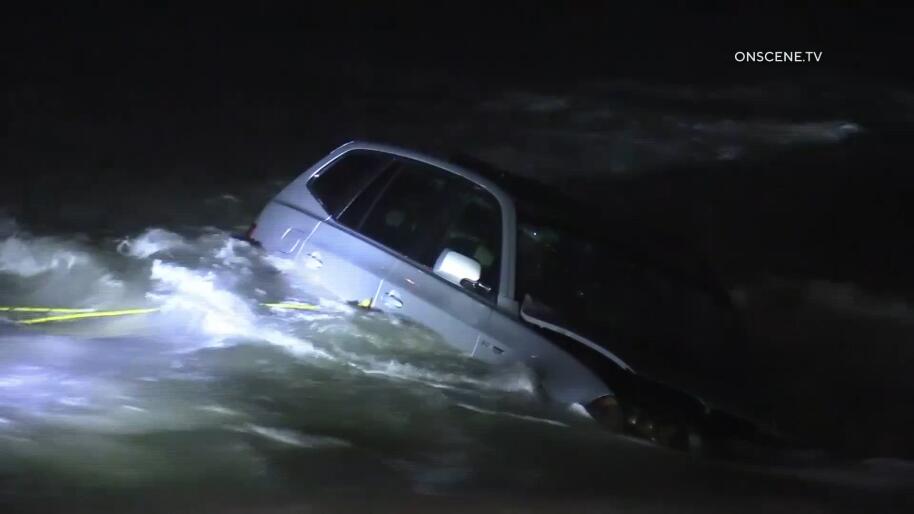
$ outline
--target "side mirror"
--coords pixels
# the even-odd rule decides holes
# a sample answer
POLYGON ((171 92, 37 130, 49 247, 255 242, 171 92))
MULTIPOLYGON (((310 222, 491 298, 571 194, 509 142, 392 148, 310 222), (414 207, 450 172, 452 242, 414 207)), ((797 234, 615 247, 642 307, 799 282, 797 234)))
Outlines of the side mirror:
POLYGON ((433 272, 437 275, 457 285, 462 285, 461 282, 467 280, 474 283, 478 281, 481 275, 481 267, 480 263, 471 258, 449 249, 444 249, 436 261, 433 268, 433 272))

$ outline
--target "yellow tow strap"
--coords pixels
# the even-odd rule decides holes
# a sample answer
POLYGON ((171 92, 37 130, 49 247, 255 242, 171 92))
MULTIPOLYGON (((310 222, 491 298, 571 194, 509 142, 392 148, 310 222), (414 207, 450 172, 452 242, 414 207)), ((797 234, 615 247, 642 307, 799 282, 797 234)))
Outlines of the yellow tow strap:
POLYGON ((90 312, 96 311, 95 309, 87 308, 61 308, 39 307, 20 307, 0 306, 0 311, 5 312, 54 312, 67 313, 90 312))
POLYGON ((80 312, 71 314, 67 314, 24 320, 19 322, 23 324, 34 324, 59 321, 64 321, 87 318, 106 317, 151 313, 160 310, 157 308, 146 308, 144 309, 136 309, 114 310, 102 311, 80 312))
MULTIPOLYGON (((86 308, 28 307, 0 306, 0 312, 58 313, 50 316, 20 320, 20 324, 34 324, 92 318, 122 316, 144 314, 160 311, 160 308, 141 308, 114 310, 99 310, 86 308)), ((281 302, 277 303, 262 303, 261 305, 274 309, 307 310, 311 311, 318 310, 318 306, 312 304, 296 302, 281 302)))

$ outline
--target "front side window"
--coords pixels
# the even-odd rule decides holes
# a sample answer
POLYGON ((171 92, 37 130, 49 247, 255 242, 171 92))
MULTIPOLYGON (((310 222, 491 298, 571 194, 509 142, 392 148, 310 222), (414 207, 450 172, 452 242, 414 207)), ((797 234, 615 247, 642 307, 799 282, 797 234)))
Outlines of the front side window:
POLYGON ((501 243, 501 212, 498 202, 491 194, 480 187, 467 181, 454 189, 454 204, 451 211, 451 219, 442 239, 435 247, 433 251, 436 255, 446 248, 470 257, 481 264, 480 283, 491 290, 490 295, 494 296, 499 286, 501 243))
POLYGON ((345 210, 355 197, 373 181, 393 160, 390 156, 380 152, 357 150, 346 153, 328 165, 309 181, 308 188, 330 215, 335 217, 345 210))
POLYGON ((467 179, 438 168, 403 158, 389 167, 364 190, 339 216, 339 222, 405 256, 423 267, 431 268, 444 248, 456 251, 479 262, 482 269, 480 282, 492 290, 492 296, 497 291, 499 275, 501 246, 501 213, 497 201, 491 194, 467 179))

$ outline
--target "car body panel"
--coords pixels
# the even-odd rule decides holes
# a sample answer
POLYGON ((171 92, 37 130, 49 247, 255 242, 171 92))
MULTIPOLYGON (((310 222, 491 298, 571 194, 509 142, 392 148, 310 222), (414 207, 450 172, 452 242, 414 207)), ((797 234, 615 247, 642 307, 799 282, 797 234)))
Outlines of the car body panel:
POLYGON ((331 221, 325 221, 319 225, 304 246, 304 250, 298 257, 299 264, 312 271, 311 275, 316 284, 338 296, 343 301, 356 303, 360 305, 374 305, 383 280, 396 262, 396 258, 385 251, 359 237, 354 236, 351 231, 331 221))
POLYGON ((522 320, 530 324, 538 327, 561 335, 589 348, 612 362, 618 367, 623 370, 632 371, 631 366, 610 350, 586 337, 563 325, 536 315, 528 310, 522 305, 520 316, 522 320))
POLYGON ((518 303, 515 298, 516 214, 513 198, 489 179, 458 166, 415 152, 386 145, 352 142, 337 148, 291 182, 264 208, 251 235, 265 250, 296 260, 297 264, 312 272, 320 285, 345 301, 371 300, 367 305, 421 323, 439 334, 446 341, 468 355, 492 364, 524 363, 537 373, 541 390, 549 399, 564 403, 584 403, 612 394, 612 390, 589 368, 520 320, 518 303), (375 151, 423 163, 466 178, 493 195, 501 209, 502 237, 498 292, 494 299, 485 299, 434 274, 394 251, 335 221, 309 189, 307 184, 348 152, 357 150, 375 151))
POLYGON ((266 251, 289 257, 296 258, 301 253, 304 244, 320 223, 320 219, 305 211, 279 202, 274 201, 269 203, 258 218, 254 232, 259 243, 266 251))
POLYGON ((500 364, 520 361, 532 369, 538 378, 541 391, 551 401, 570 404, 576 403, 585 404, 590 401, 613 393, 606 383, 582 363, 558 347, 551 341, 530 327, 526 326, 513 317, 495 309, 484 325, 474 357, 487 362, 500 364))
POLYGON ((378 308, 395 315, 400 315, 433 328, 445 340, 466 354, 472 354, 476 345, 483 325, 491 314, 491 305, 472 297, 452 284, 436 276, 425 272, 406 261, 400 261, 388 275, 377 304, 378 308))

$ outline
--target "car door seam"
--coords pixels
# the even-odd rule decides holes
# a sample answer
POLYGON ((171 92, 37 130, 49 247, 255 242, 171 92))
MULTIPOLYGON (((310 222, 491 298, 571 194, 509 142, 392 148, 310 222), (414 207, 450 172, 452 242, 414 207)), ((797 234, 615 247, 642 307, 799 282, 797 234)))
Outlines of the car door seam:
POLYGON ((379 296, 383 285, 385 280, 383 277, 379 282, 377 287, 376 292, 372 300, 371 306, 373 306, 377 304, 379 300, 379 296))
POLYGON ((298 261, 302 252, 307 244, 309 243, 310 239, 319 227, 323 222, 319 220, 318 221, 311 230, 306 237, 299 242, 298 250, 295 254, 294 261, 298 261))
POLYGON ((475 357, 481 340, 482 338, 482 334, 478 332, 477 331, 477 335, 475 343, 473 349, 470 354, 471 357, 475 357))

